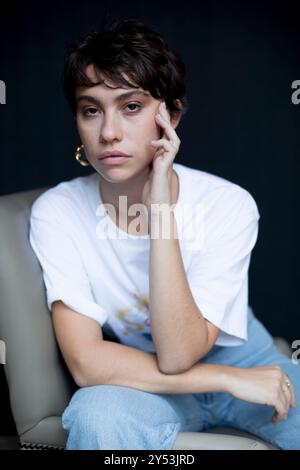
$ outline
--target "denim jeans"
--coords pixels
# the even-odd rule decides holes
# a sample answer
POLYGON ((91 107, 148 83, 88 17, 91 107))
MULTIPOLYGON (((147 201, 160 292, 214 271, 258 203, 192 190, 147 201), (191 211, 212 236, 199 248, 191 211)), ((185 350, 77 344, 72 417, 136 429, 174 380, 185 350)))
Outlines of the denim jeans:
POLYGON ((275 409, 271 406, 256 404, 237 399, 227 393, 171 394, 156 394, 121 386, 101 385, 79 388, 74 394, 62 417, 63 428, 68 432, 66 450, 103 450, 159 450, 172 449, 179 432, 186 431, 203 431, 216 426, 225 426, 250 432, 282 449, 300 449, 300 408, 298 403, 300 399, 300 364, 294 364, 291 359, 277 351, 271 336, 249 307, 248 312, 248 342, 241 346, 232 347, 214 346, 201 362, 220 364, 242 367, 277 364, 288 374, 294 385, 296 394, 297 408, 289 408, 288 418, 274 425, 271 421, 275 409))

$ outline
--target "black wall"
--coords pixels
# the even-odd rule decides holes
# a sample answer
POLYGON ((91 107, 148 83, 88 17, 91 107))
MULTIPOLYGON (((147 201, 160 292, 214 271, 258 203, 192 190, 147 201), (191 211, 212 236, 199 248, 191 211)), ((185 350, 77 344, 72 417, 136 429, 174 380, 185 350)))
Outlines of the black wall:
POLYGON ((0 193, 4 194, 53 184, 81 175, 89 174, 91 170, 80 167, 74 158, 74 150, 79 142, 73 118, 63 97, 61 82, 64 51, 71 40, 102 25, 104 21, 124 16, 133 16, 144 21, 166 37, 171 45, 184 59, 187 69, 187 94, 191 108, 177 130, 182 143, 176 161, 223 177, 235 182, 250 191, 256 201, 261 215, 259 237, 253 253, 250 269, 250 302, 256 314, 274 335, 285 336, 290 342, 300 338, 300 315, 298 303, 299 265, 299 140, 300 106, 292 103, 292 82, 300 79, 300 10, 296 1, 223 1, 183 2, 180 6, 173 1, 161 2, 149 1, 104 2, 88 0, 67 2, 23 2, 8 11, 8 6, 1 4, 0 43, 0 79, 6 82, 7 103, 0 106, 0 134, 1 148, 0 193))

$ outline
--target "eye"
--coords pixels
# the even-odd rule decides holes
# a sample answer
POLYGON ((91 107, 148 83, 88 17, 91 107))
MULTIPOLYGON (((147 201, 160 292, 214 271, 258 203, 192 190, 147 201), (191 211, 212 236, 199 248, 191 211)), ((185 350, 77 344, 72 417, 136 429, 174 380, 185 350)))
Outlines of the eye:
POLYGON ((129 114, 133 114, 134 112, 139 111, 142 107, 142 106, 136 103, 130 103, 125 107, 128 108, 130 106, 138 107, 138 109, 136 110, 132 110, 134 111, 129 113, 129 114))
MULTIPOLYGON (((86 117, 92 117, 97 116, 98 110, 97 108, 93 107, 89 107, 84 109, 83 108, 82 114, 86 117)), ((142 107, 142 105, 135 103, 128 103, 125 108, 130 108, 129 110, 129 114, 133 114, 139 111, 142 107), (134 109, 131 108, 134 107, 134 109)))
POLYGON ((88 107, 83 110, 83 115, 88 117, 95 116, 98 111, 97 108, 93 107, 88 107))

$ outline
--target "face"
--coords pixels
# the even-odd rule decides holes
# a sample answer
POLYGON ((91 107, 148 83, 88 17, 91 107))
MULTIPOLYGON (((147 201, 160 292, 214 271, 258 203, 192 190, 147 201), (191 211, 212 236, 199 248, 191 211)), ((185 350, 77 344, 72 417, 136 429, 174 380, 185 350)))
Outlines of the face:
MULTIPOLYGON (((76 91, 77 109, 76 118, 78 131, 88 159, 90 163, 103 178, 111 182, 123 181, 145 170, 151 163, 156 151, 151 145, 151 140, 161 138, 161 128, 157 124, 154 117, 160 105, 160 100, 155 99, 146 91, 141 88, 121 88, 106 80, 105 83, 91 87, 78 87, 76 91), (129 155, 128 159, 122 163, 107 164, 104 160, 100 160, 101 154, 106 151, 116 151, 129 155)), ((86 71, 89 77, 96 81, 92 66, 89 66, 86 71)))

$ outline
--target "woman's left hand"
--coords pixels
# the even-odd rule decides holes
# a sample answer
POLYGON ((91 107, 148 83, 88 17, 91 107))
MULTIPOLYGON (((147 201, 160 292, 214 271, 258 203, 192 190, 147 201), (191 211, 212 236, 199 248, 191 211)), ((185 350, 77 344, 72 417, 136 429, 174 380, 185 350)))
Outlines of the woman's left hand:
POLYGON ((173 164, 175 157, 178 152, 180 144, 180 140, 171 123, 170 115, 166 107, 165 102, 161 102, 158 110, 159 112, 155 116, 156 123, 164 130, 162 137, 159 139, 151 142, 152 146, 158 148, 153 158, 151 170, 149 177, 143 189, 142 198, 143 203, 147 206, 149 216, 150 214, 151 204, 165 204, 172 205, 172 193, 171 189, 173 164))

